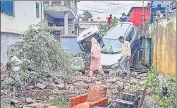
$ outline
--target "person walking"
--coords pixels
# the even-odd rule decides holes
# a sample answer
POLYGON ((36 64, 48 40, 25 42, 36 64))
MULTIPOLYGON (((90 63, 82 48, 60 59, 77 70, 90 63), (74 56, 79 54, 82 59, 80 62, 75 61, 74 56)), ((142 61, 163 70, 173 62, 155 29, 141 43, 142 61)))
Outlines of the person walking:
POLYGON ((101 64, 100 62, 101 58, 101 48, 99 44, 95 38, 91 38, 91 59, 90 70, 90 74, 89 74, 91 77, 96 70, 100 72, 101 72, 102 76, 104 74, 104 70, 103 72, 101 64))
POLYGON ((126 42, 123 36, 120 36, 118 40, 122 43, 122 56, 120 60, 120 65, 123 71, 123 74, 128 74, 129 76, 130 72, 130 65, 131 51, 130 44, 127 40, 126 42))

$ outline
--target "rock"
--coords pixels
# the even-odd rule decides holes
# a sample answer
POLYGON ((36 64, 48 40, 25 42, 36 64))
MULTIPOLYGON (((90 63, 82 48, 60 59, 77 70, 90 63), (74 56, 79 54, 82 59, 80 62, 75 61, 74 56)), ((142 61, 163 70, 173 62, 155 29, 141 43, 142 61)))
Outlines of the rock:
POLYGON ((117 74, 117 72, 113 70, 112 69, 109 73, 109 76, 116 76, 117 74))
POLYGON ((44 84, 42 84, 38 83, 37 86, 38 88, 43 89, 46 87, 44 84))
POLYGON ((71 90, 70 91, 74 89, 75 88, 71 85, 66 85, 65 89, 67 90, 71 90))
POLYGON ((137 76, 137 79, 141 79, 141 76, 137 76))
POLYGON ((89 85, 85 83, 84 83, 81 85, 82 89, 88 89, 89 85))
POLYGON ((98 85, 101 85, 103 83, 99 81, 94 82, 98 85))
POLYGON ((24 105, 23 108, 45 108, 46 105, 45 105, 41 103, 31 103, 33 104, 24 105))
POLYGON ((29 104, 36 102, 34 100, 30 98, 26 98, 26 103, 29 104))
POLYGON ((10 103, 13 104, 18 104, 19 102, 19 100, 17 99, 11 99, 10 103))
POLYGON ((138 83, 136 79, 131 79, 130 81, 132 82, 129 84, 137 84, 138 83))
POLYGON ((83 80, 85 81, 83 82, 87 83, 91 83, 92 81, 90 77, 87 78, 83 80))
POLYGON ((38 103, 36 106, 36 108, 45 108, 46 105, 42 104, 43 103, 38 103))
POLYGON ((31 85, 29 86, 27 86, 26 89, 29 90, 33 89, 35 87, 31 85))
POLYGON ((1 90, 1 94, 7 95, 7 91, 3 90, 1 90))
POLYGON ((46 108, 58 108, 55 106, 49 106, 46 108))
POLYGON ((116 82, 117 80, 117 78, 114 78, 106 80, 106 82, 116 82))
POLYGON ((135 78, 137 77, 137 73, 136 72, 132 72, 131 76, 135 78))
POLYGON ((118 88, 121 90, 124 88, 124 84, 125 83, 121 82, 118 84, 118 88))
POLYGON ((63 90, 65 88, 65 84, 58 84, 57 86, 59 90, 63 90))
POLYGON ((144 82, 142 81, 140 81, 140 85, 143 85, 144 82))

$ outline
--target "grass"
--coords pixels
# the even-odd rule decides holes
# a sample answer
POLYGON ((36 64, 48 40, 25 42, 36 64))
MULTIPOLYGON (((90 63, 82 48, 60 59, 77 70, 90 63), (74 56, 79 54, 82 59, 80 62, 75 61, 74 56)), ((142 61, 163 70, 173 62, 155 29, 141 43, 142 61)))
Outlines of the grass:
POLYGON ((59 108, 63 108, 62 107, 67 105, 68 103, 68 99, 64 98, 60 98, 56 99, 52 101, 52 105, 53 105, 59 108))

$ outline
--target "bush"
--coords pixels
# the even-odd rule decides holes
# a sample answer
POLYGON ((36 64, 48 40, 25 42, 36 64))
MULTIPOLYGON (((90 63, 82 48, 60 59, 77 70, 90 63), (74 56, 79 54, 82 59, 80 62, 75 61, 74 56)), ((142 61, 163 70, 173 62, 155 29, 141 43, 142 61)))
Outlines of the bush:
POLYGON ((160 106, 160 108, 174 108, 174 107, 176 103, 176 77, 175 77, 164 75, 160 73, 153 69, 152 68, 149 72, 149 74, 147 78, 146 79, 145 81, 144 79, 144 84, 149 88, 151 89, 151 93, 150 95, 157 101, 160 106), (168 92, 167 96, 163 96, 162 90, 162 86, 164 86, 160 84, 158 77, 160 75, 164 76, 164 77, 166 80, 166 82, 168 86, 168 92))

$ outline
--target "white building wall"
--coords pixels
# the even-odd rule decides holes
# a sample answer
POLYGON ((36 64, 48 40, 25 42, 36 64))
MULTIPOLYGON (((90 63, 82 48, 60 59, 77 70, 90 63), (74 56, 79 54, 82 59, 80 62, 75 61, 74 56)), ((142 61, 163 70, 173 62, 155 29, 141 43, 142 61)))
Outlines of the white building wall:
POLYGON ((10 16, 3 14, 1 14, 1 32, 13 32, 11 31, 18 33, 22 32, 28 28, 29 26, 29 25, 33 24, 37 24, 38 23, 42 20, 43 16, 41 18, 41 2, 39 1, 15 1, 14 4, 14 12, 15 16, 10 16), (36 18, 36 2, 40 3, 39 4, 39 18, 36 18))
POLYGON ((7 63, 8 59, 7 54, 8 47, 16 42, 20 40, 21 36, 17 34, 7 33, 1 33, 1 63, 3 64, 7 63))
POLYGON ((27 29, 28 29, 29 25, 34 24, 36 24, 40 22, 43 18, 43 11, 41 15, 41 6, 42 6, 40 1, 37 1, 39 4, 39 18, 36 18, 36 1, 16 1, 14 3, 14 16, 10 16, 3 14, 1 14, 1 63, 5 64, 7 61, 8 60, 7 55, 7 50, 9 46, 20 40, 21 36, 20 33, 27 29))

